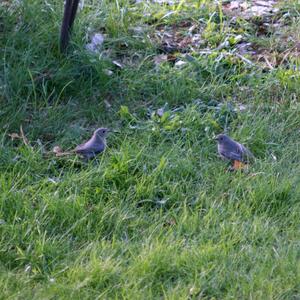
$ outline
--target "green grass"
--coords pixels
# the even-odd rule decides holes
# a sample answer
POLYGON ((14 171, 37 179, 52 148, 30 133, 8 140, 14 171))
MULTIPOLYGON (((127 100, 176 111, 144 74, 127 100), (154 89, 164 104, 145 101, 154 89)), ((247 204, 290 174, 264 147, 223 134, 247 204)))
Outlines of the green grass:
MULTIPOLYGON (((63 7, 61 1, 27 0, 0 3, 0 49, 1 53, 0 94, 0 299, 300 299, 300 190, 299 186, 300 158, 299 130, 300 126, 299 59, 293 55, 272 70, 252 66, 219 49, 206 56, 191 51, 192 61, 175 52, 179 59, 188 61, 184 67, 178 69, 167 62, 156 68, 152 59, 160 53, 156 42, 152 39, 156 26, 171 25, 184 20, 192 20, 203 27, 206 40, 202 47, 214 49, 227 38, 242 33, 261 47, 280 52, 286 50, 276 32, 259 39, 251 21, 239 20, 238 30, 212 1, 182 1, 180 5, 171 6, 145 3, 133 4, 129 1, 85 1, 85 7, 77 16, 68 55, 61 55, 58 50, 58 35, 63 7), (70 149, 87 138, 95 127, 106 126, 118 131, 108 137, 108 150, 96 160, 85 164, 75 157, 57 158, 46 154, 56 145, 70 149), (248 173, 226 173, 227 165, 217 155, 213 135, 225 131, 250 148, 257 158, 248 173), (103 48, 110 54, 102 57, 89 54, 85 49, 88 27, 93 32, 105 31, 107 35, 103 48), (29 147, 20 140, 11 141, 9 134, 19 131, 21 124, 30 143, 29 147), (133 33, 133 28, 147 23, 147 27, 140 37, 133 33), (167 103, 164 115, 160 117, 154 112, 167 103), (124 61, 125 67, 118 70, 112 60, 124 61), (106 68, 114 72, 112 76, 106 75, 106 68), (247 106, 245 110, 239 111, 240 104, 247 106)), ((290 35, 295 43, 299 37, 295 29, 299 23, 299 4, 295 1, 285 1, 276 17, 286 16, 281 34, 290 35)))

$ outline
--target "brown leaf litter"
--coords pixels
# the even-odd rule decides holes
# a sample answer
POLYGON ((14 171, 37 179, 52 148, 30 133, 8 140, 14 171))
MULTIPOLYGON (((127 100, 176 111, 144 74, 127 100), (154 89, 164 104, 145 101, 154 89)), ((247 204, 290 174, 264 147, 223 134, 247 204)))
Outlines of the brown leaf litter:
POLYGON ((172 53, 179 52, 181 53, 188 52, 200 47, 200 45, 204 43, 201 38, 201 34, 202 30, 198 24, 189 20, 185 20, 171 25, 159 25, 156 30, 152 38, 154 42, 158 44, 158 49, 165 53, 172 53))
POLYGON ((12 133, 8 134, 8 135, 11 139, 12 141, 17 140, 22 140, 23 142, 26 146, 30 146, 29 140, 27 138, 24 133, 22 125, 20 127, 20 132, 18 133, 14 133, 16 132, 12 133))
POLYGON ((251 1, 226 1, 223 5, 223 11, 226 15, 234 17, 238 17, 243 18, 247 20, 252 18, 255 17, 261 17, 278 12, 280 10, 275 6, 278 2, 279 1, 270 0, 266 1, 258 0, 255 0, 251 1))

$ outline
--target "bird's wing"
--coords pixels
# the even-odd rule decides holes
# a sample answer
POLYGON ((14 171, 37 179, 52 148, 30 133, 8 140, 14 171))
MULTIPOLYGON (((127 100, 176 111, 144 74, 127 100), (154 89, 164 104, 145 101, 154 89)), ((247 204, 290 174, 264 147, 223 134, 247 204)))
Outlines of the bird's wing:
POLYGON ((75 148, 75 152, 84 154, 87 153, 99 153, 103 151, 105 147, 104 143, 96 143, 93 141, 90 140, 85 143, 79 145, 75 148))
POLYGON ((219 147, 218 148, 219 154, 223 157, 230 160, 235 160, 246 163, 250 160, 248 159, 254 158, 253 154, 244 146, 241 144, 234 141, 232 141, 234 142, 226 145, 222 145, 219 147))
POLYGON ((240 155, 242 154, 238 152, 240 151, 231 151, 221 150, 220 153, 220 155, 225 157, 226 158, 230 160, 235 160, 242 161, 243 159, 242 155, 240 155))

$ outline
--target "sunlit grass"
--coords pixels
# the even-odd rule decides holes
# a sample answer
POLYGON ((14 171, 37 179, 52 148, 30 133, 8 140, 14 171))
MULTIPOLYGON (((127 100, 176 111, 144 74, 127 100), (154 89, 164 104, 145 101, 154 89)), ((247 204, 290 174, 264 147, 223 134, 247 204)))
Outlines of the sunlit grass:
MULTIPOLYGON (((63 55, 58 52, 58 35, 62 11, 62 2, 31 1, 0 6, 1 63, 0 84, 1 117, 0 162, 0 299, 206 299, 297 299, 299 295, 299 222, 300 218, 299 161, 299 79, 297 58, 291 56, 286 63, 270 70, 254 67, 216 50, 204 55, 194 52, 191 59, 176 53, 186 64, 180 69, 167 62, 156 67, 152 58, 161 53, 152 37, 158 24, 171 24, 188 18, 204 25, 207 41, 203 47, 216 47, 234 32, 220 8, 210 1, 182 1, 173 6, 154 4, 147 1, 135 5, 128 1, 85 1, 84 9, 78 14, 68 54, 63 55), (227 173, 228 165, 217 156, 214 135, 223 131, 247 145, 256 156, 256 160, 247 173, 227 173), (99 126, 107 126, 116 131, 108 137, 108 150, 96 160, 85 164, 75 157, 55 158, 48 153, 55 144, 69 150, 84 140, 99 126), (103 47, 109 55, 93 55, 84 50, 89 33, 100 31, 107 35, 103 47), (26 145, 20 140, 11 140, 8 134, 19 132, 21 124, 30 143, 26 145), (137 37, 133 28, 147 24, 147 30, 137 37), (113 62, 123 59, 127 62, 121 70, 113 62), (106 69, 113 71, 112 75, 107 75, 106 69)), ((292 22, 286 24, 285 31, 293 30, 298 21, 297 5, 291 0, 282 10, 289 11, 292 22)), ((257 38, 244 20, 240 26, 254 42, 257 38)), ((277 48, 278 40, 271 34, 262 44, 277 48)))

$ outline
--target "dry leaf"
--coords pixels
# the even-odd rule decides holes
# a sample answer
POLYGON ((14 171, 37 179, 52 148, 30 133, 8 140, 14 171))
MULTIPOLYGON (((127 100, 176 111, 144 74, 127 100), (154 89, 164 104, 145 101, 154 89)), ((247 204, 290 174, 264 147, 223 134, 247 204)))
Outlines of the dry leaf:
POLYGON ((62 148, 59 146, 54 146, 52 150, 53 153, 58 157, 66 156, 71 155, 75 153, 74 150, 69 151, 65 152, 63 152, 62 148))
POLYGON ((11 133, 7 135, 11 138, 12 141, 16 139, 22 139, 22 137, 17 133, 11 133))
POLYGON ((162 55, 158 55, 154 57, 154 61, 155 65, 158 65, 164 62, 168 61, 168 55, 166 54, 160 54, 162 55))
POLYGON ((246 2, 244 2, 240 4, 240 6, 242 10, 246 10, 249 6, 250 5, 246 2))
POLYGON ((62 153, 63 151, 60 146, 54 146, 52 152, 56 154, 62 153))
POLYGON ((167 220, 166 220, 164 224, 166 226, 172 226, 176 225, 176 220, 172 218, 167 220))
POLYGON ((24 134, 23 129, 21 124, 20 129, 20 134, 16 133, 12 133, 7 135, 11 138, 11 140, 19 139, 22 139, 23 143, 28 146, 29 146, 29 142, 25 135, 24 134))

